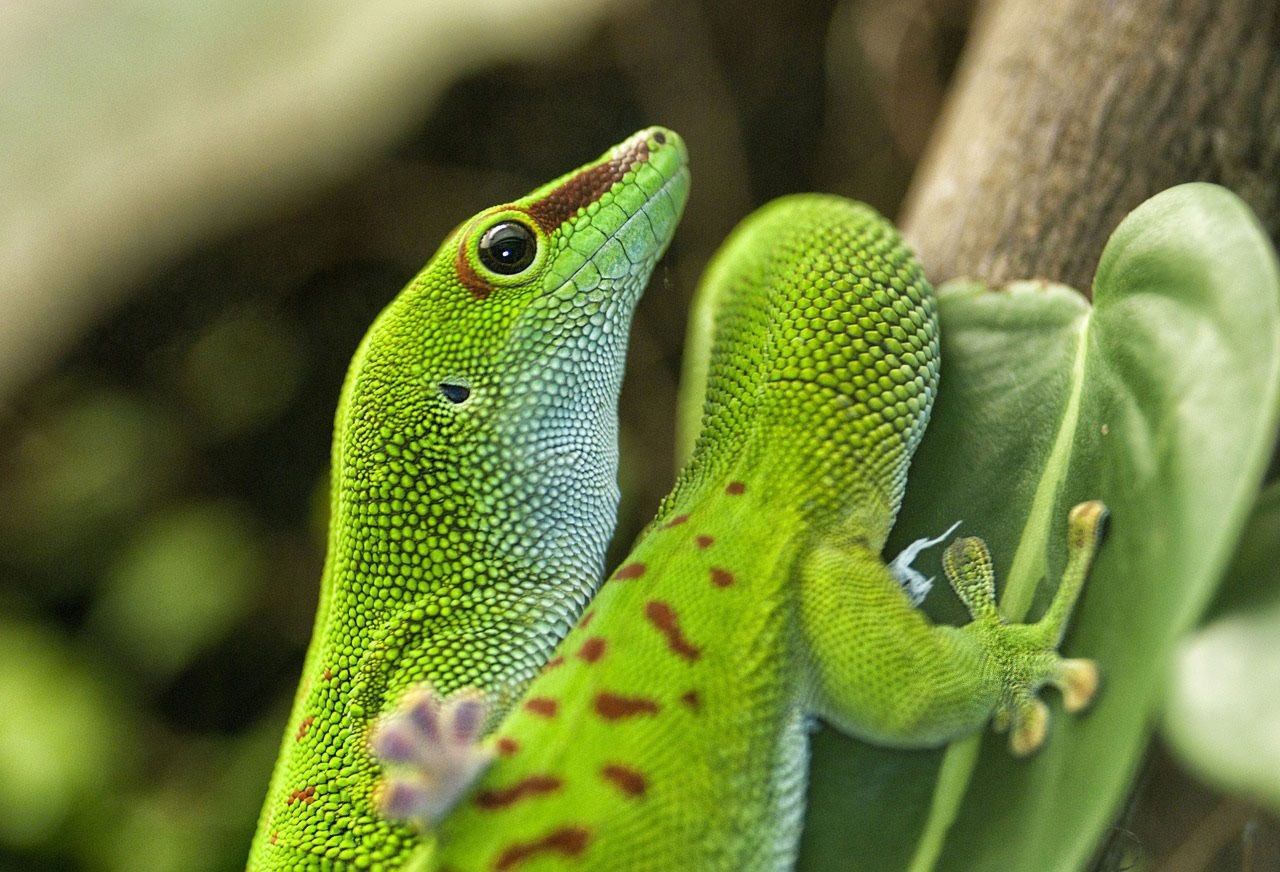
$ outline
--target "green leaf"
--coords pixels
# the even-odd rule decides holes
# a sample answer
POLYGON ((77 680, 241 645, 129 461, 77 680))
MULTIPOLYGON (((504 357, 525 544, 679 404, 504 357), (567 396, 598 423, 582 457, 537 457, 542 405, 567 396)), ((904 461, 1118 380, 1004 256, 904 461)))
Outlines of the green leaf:
MULTIPOLYGON (((940 291, 944 368, 935 417, 913 467, 907 497, 889 550, 962 519, 961 533, 985 537, 993 551, 1004 612, 1013 620, 1035 615, 1045 603, 1063 562, 1065 513, 1075 502, 1101 497, 1112 510, 1111 531, 1083 595, 1063 652, 1097 659, 1105 686, 1094 709, 1085 716, 1064 716, 1055 697, 1048 745, 1028 761, 1011 758, 1003 738, 986 732, 938 752, 888 752, 828 734, 815 741, 809 818, 801 857, 803 869, 1072 870, 1086 866, 1117 812, 1148 739, 1164 674, 1178 639, 1202 614, 1238 540, 1275 436, 1280 405, 1280 276, 1270 242, 1245 204, 1221 187, 1195 183, 1171 189, 1143 204, 1112 235, 1097 270, 1093 307, 1068 288, 1025 282, 999 292, 960 282, 940 291), (904 761, 873 803, 860 801, 894 758, 904 761), (913 822, 909 837, 902 837, 902 819, 913 822)), ((927 608, 932 614, 961 623, 964 617, 948 591, 934 590, 927 608)))
POLYGON ((1168 689, 1168 700, 1163 722, 1163 733, 1181 760, 1206 781, 1228 790, 1258 799, 1280 813, 1280 692, 1280 586, 1275 567, 1280 564, 1280 482, 1271 484, 1259 500, 1226 578, 1231 601, 1246 600, 1248 604, 1231 610, 1185 640, 1179 649, 1168 689))

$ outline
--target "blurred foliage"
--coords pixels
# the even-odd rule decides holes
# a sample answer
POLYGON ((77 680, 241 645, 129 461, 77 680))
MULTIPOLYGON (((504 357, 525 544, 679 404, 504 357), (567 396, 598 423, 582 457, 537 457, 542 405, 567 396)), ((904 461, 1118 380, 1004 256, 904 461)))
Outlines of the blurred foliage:
POLYGON ((0 392, 7 392, 49 354, 48 343, 92 322, 129 276, 209 230, 229 228, 261 208, 267 198, 284 198, 349 172, 352 163, 414 122, 428 103, 462 73, 490 61, 545 53, 599 16, 612 0, 431 0, 368 0, 357 5, 334 0, 216 1, 151 4, 131 2, 5 4, 0 13, 0 283, 0 392))
POLYGON ((70 646, 60 633, 38 623, 5 618, 0 625, 0 659, 9 666, 0 675, 0 708, 7 714, 0 728, 0 838, 10 846, 39 849, 55 840, 66 822, 81 816, 85 806, 108 801, 108 789, 120 787, 121 773, 132 762, 121 758, 120 752, 131 750, 127 740, 133 726, 128 706, 121 703, 115 683, 85 650, 70 646))
MULTIPOLYGON (((632 539, 670 483, 675 396, 688 299, 710 251, 751 207, 786 191, 827 190, 855 196, 893 215, 934 119, 969 25, 970 0, 819 0, 806 4, 712 0, 677 4, 566 0, 261 4, 224 1, 166 6, 11 4, 0 18, 0 397, 0 870, 226 870, 241 869, 313 620, 321 563, 331 417, 347 362, 366 326, 461 217, 528 190, 651 122, 678 128, 693 153, 694 193, 679 235, 636 316, 622 408, 623 502, 615 553, 632 539)), ((1140 830, 1148 856, 1179 843, 1185 830, 1160 823, 1140 830)), ((1154 792, 1189 789, 1174 766, 1147 775, 1154 792)))
POLYGON ((1274 812, 1280 813, 1280 694, 1274 691, 1280 687, 1280 585, 1275 584, 1280 561, 1280 480, 1263 491, 1229 571, 1220 615, 1184 641, 1171 677, 1163 728, 1174 750, 1207 781, 1264 803, 1274 812))

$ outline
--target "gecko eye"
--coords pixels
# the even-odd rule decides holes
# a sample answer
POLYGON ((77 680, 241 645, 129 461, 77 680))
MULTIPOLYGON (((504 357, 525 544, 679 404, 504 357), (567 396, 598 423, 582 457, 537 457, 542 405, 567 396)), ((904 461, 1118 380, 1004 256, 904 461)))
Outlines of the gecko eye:
POLYGON ((534 261, 537 251, 537 240, 532 230, 522 223, 515 221, 503 221, 486 230, 478 244, 479 259, 486 268, 501 275, 514 275, 524 270, 534 261))
POLYGON ((470 389, 466 384, 450 383, 446 382, 439 385, 440 390, 444 397, 450 402, 454 404, 459 404, 467 400, 470 394, 470 389))

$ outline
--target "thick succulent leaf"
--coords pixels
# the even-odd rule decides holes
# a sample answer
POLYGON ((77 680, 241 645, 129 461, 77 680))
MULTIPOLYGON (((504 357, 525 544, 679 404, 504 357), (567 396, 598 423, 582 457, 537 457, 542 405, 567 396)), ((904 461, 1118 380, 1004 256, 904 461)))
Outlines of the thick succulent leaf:
MULTIPOLYGON (((1014 760, 999 735, 974 736, 940 752, 887 752, 828 734, 814 744, 810 811, 802 858, 803 869, 916 870, 1082 869, 1106 834, 1146 744, 1174 646, 1206 607, 1238 540, 1275 438, 1280 397, 1280 277, 1271 244, 1244 203, 1222 188, 1193 183, 1168 190, 1139 207, 1111 236, 1096 274, 1093 306, 1067 288, 1028 282, 998 292, 958 283, 940 291, 944 362, 942 387, 932 424, 916 460, 891 549, 962 519, 961 533, 986 537, 994 553, 1003 610, 1012 620, 1037 615, 1063 562, 1065 512, 1078 501, 1101 497, 1112 509, 1111 533, 1093 572, 1063 649, 1068 655, 1097 658, 1106 681, 1098 703, 1086 716, 1064 716, 1056 699, 1048 745, 1030 760, 1014 760)), ((935 589, 926 608, 945 619, 963 620, 949 592, 935 589)))
POLYGON ((1259 799, 1280 814, 1280 683, 1280 507, 1280 481, 1263 491, 1223 584, 1231 586, 1227 599, 1236 605, 1182 642, 1171 676, 1162 731, 1173 749, 1192 770, 1221 788, 1259 799))

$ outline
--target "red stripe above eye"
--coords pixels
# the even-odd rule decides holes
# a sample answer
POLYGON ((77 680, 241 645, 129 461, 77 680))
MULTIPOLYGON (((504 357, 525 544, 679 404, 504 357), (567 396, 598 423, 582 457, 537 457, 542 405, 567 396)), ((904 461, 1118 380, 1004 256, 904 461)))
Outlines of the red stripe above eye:
POLYGON ((460 239, 458 251, 455 260, 455 270, 458 280, 471 294, 476 300, 481 301, 485 299, 492 293, 493 287, 476 273, 466 255, 466 249, 468 237, 465 233, 460 239))
POLYGON ((648 159, 649 153, 647 137, 638 136, 624 144, 624 148, 611 159, 582 170, 568 178, 560 185, 527 207, 527 211, 545 233, 550 234, 583 208, 598 200, 629 172, 636 165, 648 159))
MULTIPOLYGON (((559 185, 526 207, 510 205, 501 208, 525 212, 546 234, 551 234, 582 209, 599 200, 632 169, 649 158, 648 136, 637 136, 625 143, 611 159, 584 168, 571 175, 559 185)), ((477 273, 467 258, 468 233, 463 233, 460 238, 458 251, 455 260, 455 273, 458 280, 477 301, 485 300, 493 291, 494 287, 477 273)))

